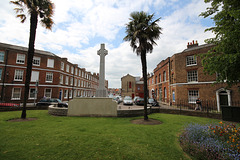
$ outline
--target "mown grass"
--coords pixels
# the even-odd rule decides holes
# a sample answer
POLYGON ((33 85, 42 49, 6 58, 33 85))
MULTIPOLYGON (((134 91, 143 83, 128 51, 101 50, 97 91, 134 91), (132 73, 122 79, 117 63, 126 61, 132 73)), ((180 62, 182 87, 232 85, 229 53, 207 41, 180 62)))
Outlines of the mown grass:
POLYGON ((140 125, 132 124, 131 120, 143 117, 127 118, 105 118, 83 117, 59 117, 48 115, 47 111, 37 110, 32 111, 27 111, 27 117, 34 117, 39 118, 35 121, 17 122, 10 122, 6 120, 20 117, 21 113, 20 111, 10 112, 0 112, 0 159, 9 160, 23 159, 26 160, 42 160, 51 159, 51 160, 70 159, 136 159, 140 160, 151 159, 151 160, 158 159, 164 160, 165 159, 177 160, 182 159, 188 159, 188 158, 179 146, 178 137, 185 125, 189 123, 193 123, 206 124, 219 122, 218 120, 196 117, 165 114, 153 114, 148 117, 159 120, 164 123, 158 125, 140 125))

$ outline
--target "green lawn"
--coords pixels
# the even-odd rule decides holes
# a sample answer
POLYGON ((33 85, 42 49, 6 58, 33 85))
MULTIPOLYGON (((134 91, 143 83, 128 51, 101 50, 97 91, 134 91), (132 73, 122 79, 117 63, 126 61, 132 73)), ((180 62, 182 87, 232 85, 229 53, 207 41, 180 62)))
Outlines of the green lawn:
POLYGON ((0 159, 7 160, 14 160, 18 159, 31 160, 37 159, 38 160, 83 159, 139 159, 149 160, 160 159, 167 159, 171 160, 188 159, 180 148, 178 140, 178 136, 184 126, 188 123, 194 122, 202 124, 214 122, 218 122, 218 120, 196 117, 165 114, 153 114, 148 117, 159 120, 164 123, 157 125, 137 125, 130 122, 132 119, 141 118, 143 117, 127 118, 104 118, 82 117, 57 117, 49 115, 46 110, 27 111, 27 117, 37 117, 39 120, 22 122, 10 122, 6 120, 20 117, 21 113, 20 111, 8 112, 0 112, 0 159))

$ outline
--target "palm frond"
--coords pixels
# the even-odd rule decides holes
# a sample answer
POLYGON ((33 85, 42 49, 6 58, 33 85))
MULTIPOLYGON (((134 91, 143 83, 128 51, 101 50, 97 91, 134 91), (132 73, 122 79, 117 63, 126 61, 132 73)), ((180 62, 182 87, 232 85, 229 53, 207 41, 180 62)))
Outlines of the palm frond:
POLYGON ((21 23, 24 23, 26 19, 26 18, 25 14, 20 14, 16 16, 16 17, 21 19, 21 23))

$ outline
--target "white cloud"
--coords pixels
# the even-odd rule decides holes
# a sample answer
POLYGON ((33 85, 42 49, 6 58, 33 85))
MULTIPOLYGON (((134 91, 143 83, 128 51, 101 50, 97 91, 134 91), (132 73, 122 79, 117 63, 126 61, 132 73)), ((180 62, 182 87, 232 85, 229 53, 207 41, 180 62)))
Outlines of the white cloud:
MULTIPOLYGON (((67 57, 70 62, 76 64, 90 72, 99 72, 99 57, 96 52, 100 47, 100 43, 104 42, 109 53, 106 57, 106 79, 108 79, 110 87, 121 87, 121 77, 129 73, 134 76, 142 76, 142 71, 140 57, 133 52, 128 43, 122 41, 125 24, 129 21, 129 14, 133 11, 139 11, 144 10, 151 14, 155 12, 156 17, 163 16, 159 24, 163 29, 161 37, 157 42, 158 46, 155 46, 152 54, 147 55, 148 72, 152 72, 158 63, 162 60, 173 55, 175 53, 180 52, 185 49, 188 41, 198 40, 199 44, 203 44, 204 39, 212 37, 212 33, 204 33, 205 28, 200 21, 203 18, 198 16, 201 12, 205 10, 207 6, 203 1, 194 0, 190 1, 168 0, 104 0, 71 0, 67 1, 61 0, 51 0, 55 5, 55 9, 54 20, 55 24, 52 29, 52 31, 48 31, 39 24, 37 29, 36 44, 37 49, 49 50, 61 57, 67 57), (182 7, 181 3, 185 3, 185 6, 182 7)), ((21 24, 19 19, 15 18, 15 14, 13 10, 14 4, 9 4, 9 0, 1 0, 0 4, 2 8, 0 11, 0 42, 21 45, 27 47, 29 36, 29 16, 25 24, 21 24)))

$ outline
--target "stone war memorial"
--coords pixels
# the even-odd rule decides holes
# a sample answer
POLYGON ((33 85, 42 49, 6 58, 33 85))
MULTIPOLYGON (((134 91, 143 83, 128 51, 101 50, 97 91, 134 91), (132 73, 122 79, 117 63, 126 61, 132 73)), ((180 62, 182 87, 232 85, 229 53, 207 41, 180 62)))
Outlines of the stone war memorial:
POLYGON ((89 97, 84 98, 82 97, 77 97, 69 101, 68 111, 67 115, 70 116, 87 116, 108 117, 117 117, 117 103, 110 98, 108 98, 107 89, 106 91, 105 84, 105 57, 108 53, 108 52, 105 48, 105 44, 101 44, 100 50, 97 51, 97 55, 101 56, 100 57, 99 79, 99 86, 96 92, 96 97, 89 98, 89 97))

